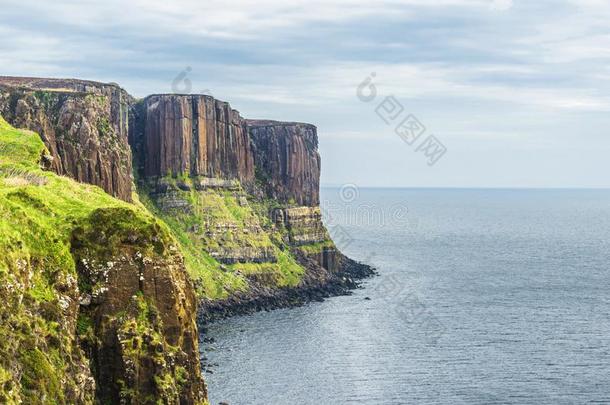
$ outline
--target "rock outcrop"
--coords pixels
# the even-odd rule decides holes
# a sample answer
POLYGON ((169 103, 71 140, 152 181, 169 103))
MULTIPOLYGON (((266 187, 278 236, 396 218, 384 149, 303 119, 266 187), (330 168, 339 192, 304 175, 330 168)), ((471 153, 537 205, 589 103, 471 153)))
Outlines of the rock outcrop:
POLYGON ((198 356, 198 336, 195 322, 197 304, 194 290, 177 247, 156 223, 134 223, 133 212, 127 209, 100 209, 95 211, 74 231, 71 245, 79 276, 81 312, 78 319, 91 325, 91 329, 82 340, 82 345, 91 360, 91 367, 96 383, 96 399, 102 403, 136 403, 159 402, 170 404, 201 404, 207 397, 206 388, 201 375, 198 356))
POLYGON ((132 197, 132 170, 131 153, 128 143, 128 129, 129 107, 134 99, 117 85, 77 80, 20 78, 0 76, 0 115, 12 125, 18 128, 29 129, 39 134, 53 157, 51 167, 56 173, 71 177, 78 181, 99 186, 112 195, 129 202, 132 197))
POLYGON ((264 190, 266 195, 283 203, 304 206, 319 206, 320 157, 318 151, 318 143, 316 126, 310 124, 257 120, 247 120, 248 132, 253 143, 254 159, 258 183, 264 190))
POLYGON ((245 120, 226 103, 203 95, 152 95, 134 105, 129 139, 137 165, 140 191, 151 206, 187 244, 195 256, 203 252, 210 257, 200 261, 202 269, 197 272, 203 300, 235 298, 240 302, 269 300, 284 293, 284 288, 294 288, 295 294, 312 289, 319 292, 332 283, 334 293, 341 289, 341 278, 366 272, 341 254, 334 245, 323 223, 319 205, 320 160, 316 127, 310 124, 259 120, 245 120), (348 266, 353 272, 342 273, 348 266))
POLYGON ((227 179, 238 179, 244 186, 252 183, 254 176, 253 158, 247 133, 241 116, 226 103, 205 95, 153 95, 144 99, 141 105, 136 107, 138 124, 135 125, 130 139, 138 157, 142 176, 146 178, 183 175, 227 179))
POLYGON ((293 246, 298 246, 323 242, 329 240, 330 237, 322 221, 322 215, 319 207, 315 207, 301 206, 303 207, 281 208, 276 208, 272 214, 274 220, 277 224, 286 228, 289 243, 293 246))
POLYGON ((184 224, 183 230, 213 258, 222 264, 249 263, 275 263, 277 259, 273 244, 268 240, 268 236, 261 226, 260 219, 252 210, 247 199, 247 194, 232 182, 225 184, 219 181, 207 182, 205 178, 172 180, 166 179, 154 181, 155 187, 149 191, 148 196, 153 202, 161 214, 184 224))
MULTIPOLYGON (((256 310, 289 306, 347 292, 358 285, 357 280, 373 273, 369 267, 350 260, 337 250, 322 221, 319 205, 320 160, 316 127, 310 124, 243 119, 229 104, 204 95, 153 95, 137 102, 117 85, 71 80, 0 77, 0 114, 15 126, 39 132, 48 152, 39 140, 32 151, 25 141, 22 161, 51 154, 44 165, 61 175, 98 186, 117 199, 66 178, 41 173, 38 161, 30 163, 26 172, 17 160, 7 167, 0 165, 0 194, 8 198, 0 201, 0 224, 9 236, 0 238, 0 247, 5 253, 0 259, 0 297, 18 314, 0 312, 0 328, 20 343, 0 348, 0 400, 34 400, 76 403, 206 403, 206 389, 200 374, 195 317, 198 302, 200 319, 205 320, 256 310), (63 369, 37 389, 35 383, 55 367, 63 369), (139 193, 139 204, 129 204, 134 191, 139 193), (132 188, 134 177, 138 177, 137 189, 132 188), (136 175, 132 177, 132 152, 136 175), (31 184, 41 188, 33 194, 31 184)), ((31 132, 10 130, 12 144, 31 136, 31 132)))

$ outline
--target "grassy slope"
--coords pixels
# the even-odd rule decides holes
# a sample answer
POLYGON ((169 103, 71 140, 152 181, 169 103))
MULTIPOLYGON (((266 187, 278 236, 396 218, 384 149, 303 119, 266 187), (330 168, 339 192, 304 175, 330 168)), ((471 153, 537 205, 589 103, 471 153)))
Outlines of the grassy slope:
MULTIPOLYGON (((281 236, 275 231, 269 228, 257 233, 252 231, 253 226, 258 227, 268 219, 252 209, 249 204, 243 205, 239 200, 247 195, 242 191, 212 190, 197 191, 193 189, 189 191, 175 191, 182 199, 189 202, 190 210, 186 212, 182 210, 162 211, 147 195, 146 190, 141 190, 140 199, 149 209, 166 222, 181 245, 189 271, 197 286, 199 295, 209 299, 223 299, 238 291, 246 291, 248 287, 247 277, 262 276, 274 286, 297 286, 304 271, 303 267, 297 263, 281 240, 281 236), (220 248, 240 248, 271 249, 278 259, 276 263, 240 263, 223 266, 209 254, 220 248), (205 231, 216 229, 217 224, 232 229, 220 235, 207 235, 205 231), (197 227, 201 231, 193 233, 193 227, 197 227)), ((188 182, 189 178, 182 178, 181 182, 188 182)))
POLYGON ((167 228, 142 207, 130 204, 111 197, 95 186, 85 185, 40 169, 38 162, 46 150, 39 136, 34 133, 11 128, 0 116, 0 299, 3 303, 0 315, 0 403, 22 402, 31 404, 44 403, 66 403, 68 392, 79 392, 81 382, 74 379, 84 361, 75 339, 77 329, 84 334, 88 326, 76 322, 75 316, 77 309, 72 303, 77 299, 77 276, 70 248, 70 240, 75 226, 87 224, 87 218, 99 208, 129 210, 132 214, 122 218, 125 226, 137 229, 155 224, 167 228))

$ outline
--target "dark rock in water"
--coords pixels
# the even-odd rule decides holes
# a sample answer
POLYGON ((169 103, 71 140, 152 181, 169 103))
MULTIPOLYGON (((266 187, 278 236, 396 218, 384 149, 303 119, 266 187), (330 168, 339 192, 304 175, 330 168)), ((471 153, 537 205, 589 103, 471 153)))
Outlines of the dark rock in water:
POLYGON ((364 300, 368 300, 366 301, 371 300, 371 298, 367 296, 367 297, 364 298, 364 300))

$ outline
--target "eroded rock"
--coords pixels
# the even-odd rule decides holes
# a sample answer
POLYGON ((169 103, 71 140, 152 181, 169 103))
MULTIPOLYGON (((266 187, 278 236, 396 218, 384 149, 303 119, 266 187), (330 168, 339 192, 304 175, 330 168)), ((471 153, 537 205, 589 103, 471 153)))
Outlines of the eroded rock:
POLYGON ((319 202, 320 157, 318 151, 318 142, 316 126, 310 124, 255 120, 247 120, 248 133, 253 144, 254 159, 258 183, 263 189, 266 196, 282 203, 304 206, 317 206, 319 202))
POLYGON ((134 126, 130 138, 132 146, 136 151, 140 164, 140 170, 144 177, 161 177, 169 175, 188 175, 229 180, 237 179, 244 185, 250 184, 254 177, 253 158, 247 133, 243 120, 237 111, 232 109, 229 104, 204 95, 154 95, 146 98, 134 109, 138 124, 134 126))
POLYGON ((40 135, 51 154, 44 164, 57 173, 71 177, 81 182, 97 185, 110 194, 126 201, 131 201, 132 185, 132 174, 131 151, 128 144, 128 127, 129 107, 133 100, 125 91, 116 85, 78 80, 21 78, 0 76, 0 115, 14 127, 32 130, 40 135))
POLYGON ((81 300, 80 319, 86 319, 91 326, 90 337, 82 340, 83 350, 89 355, 94 376, 97 383, 96 399, 101 402, 133 404, 149 402, 149 398, 169 404, 198 404, 206 400, 206 388, 202 379, 198 355, 198 339, 196 323, 196 299, 193 286, 187 274, 182 257, 173 246, 171 241, 154 220, 147 223, 135 218, 129 209, 98 209, 73 234, 72 249, 77 265, 80 286, 84 295, 90 294, 96 298, 90 302, 81 300), (135 231, 137 238, 132 237, 135 231))

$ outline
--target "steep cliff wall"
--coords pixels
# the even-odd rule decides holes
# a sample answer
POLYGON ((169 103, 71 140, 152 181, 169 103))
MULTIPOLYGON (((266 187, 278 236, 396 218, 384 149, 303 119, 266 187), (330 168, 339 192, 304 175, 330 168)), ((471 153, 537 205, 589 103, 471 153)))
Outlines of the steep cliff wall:
MULTIPOLYGON (((205 301, 236 300, 240 305, 249 301, 271 300, 286 288, 323 290, 325 285, 336 282, 342 269, 353 265, 336 248, 323 224, 319 206, 320 160, 316 127, 310 124, 242 119, 228 104, 203 95, 153 95, 134 105, 129 138, 137 164, 140 199, 153 211, 168 223, 182 244, 201 298, 205 301)), ((280 298, 279 305, 287 304, 280 298)))
POLYGON ((253 146, 257 186, 266 197, 278 203, 270 211, 270 215, 276 226, 283 231, 285 241, 292 247, 298 249, 299 257, 308 259, 306 265, 313 263, 332 273, 340 272, 343 267, 354 264, 341 254, 332 241, 323 223, 319 203, 320 158, 318 151, 318 140, 316 127, 310 124, 261 120, 246 120, 247 126, 253 146))
POLYGON ((18 78, 0 76, 0 113, 9 123, 18 128, 26 128, 40 134, 52 157, 51 167, 56 173, 71 177, 78 181, 100 186, 108 193, 129 202, 132 196, 132 173, 131 152, 127 142, 129 106, 133 99, 126 92, 116 85, 77 80, 18 78))
POLYGON ((354 280, 371 274, 371 269, 351 261, 338 251, 325 229, 318 205, 320 165, 316 127, 308 124, 245 120, 227 104, 204 95, 154 95, 137 102, 116 85, 73 80, 0 78, 0 113, 18 126, 39 131, 46 146, 30 132, 12 130, 6 139, 0 138, 0 297, 11 309, 0 313, 0 330, 11 339, 0 343, 0 401, 89 403, 93 401, 116 403, 201 403, 207 396, 199 368, 194 315, 197 301, 202 319, 291 305, 345 292, 358 284, 354 280), (128 202, 137 190, 137 205, 117 200, 97 189, 40 170, 37 163, 41 159, 57 173, 101 187, 107 192, 128 202), (130 144, 138 179, 136 191, 132 187, 130 144), (20 155, 13 153, 23 147, 32 149, 20 155))
POLYGON ((228 103, 216 100, 209 96, 197 95, 153 95, 144 99, 141 105, 136 107, 138 121, 130 138, 139 160, 141 175, 146 178, 155 177, 188 175, 212 178, 237 179, 244 185, 250 184, 254 177, 253 159, 247 133, 243 124, 243 120, 237 111, 233 110, 228 103))
POLYGON ((253 144, 254 159, 257 179, 268 197, 275 199, 282 203, 305 206, 319 206, 320 157, 318 153, 318 143, 316 127, 309 124, 256 120, 247 120, 248 133, 253 144))
POLYGON ((198 354, 198 336, 195 322, 197 303, 193 287, 176 244, 158 223, 140 217, 129 208, 102 208, 96 210, 75 227, 72 234, 71 249, 76 265, 80 290, 80 305, 79 322, 90 326, 81 337, 81 346, 90 359, 91 369, 96 382, 96 399, 102 403, 149 403, 153 402, 195 404, 204 401, 207 394, 201 375, 198 354))

